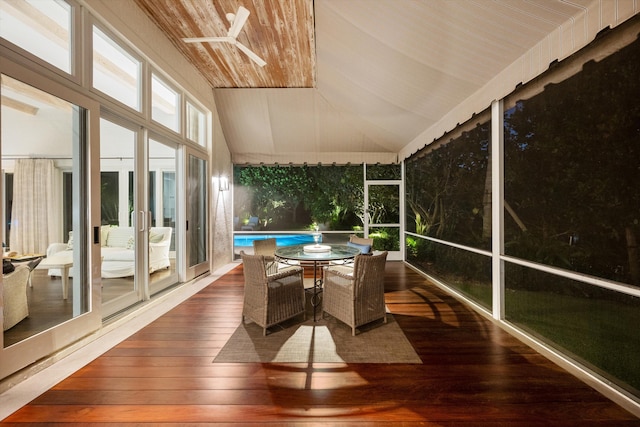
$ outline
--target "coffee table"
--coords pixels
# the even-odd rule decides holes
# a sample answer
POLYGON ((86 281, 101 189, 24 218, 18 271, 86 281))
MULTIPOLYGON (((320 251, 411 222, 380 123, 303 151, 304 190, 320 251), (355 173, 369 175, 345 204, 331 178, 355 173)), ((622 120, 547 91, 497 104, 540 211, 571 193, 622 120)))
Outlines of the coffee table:
POLYGON ((36 267, 36 269, 61 269, 61 279, 63 298, 65 301, 68 297, 69 279, 69 270, 73 265, 73 259, 72 254, 68 253, 63 254, 55 254, 42 259, 42 260, 36 267))

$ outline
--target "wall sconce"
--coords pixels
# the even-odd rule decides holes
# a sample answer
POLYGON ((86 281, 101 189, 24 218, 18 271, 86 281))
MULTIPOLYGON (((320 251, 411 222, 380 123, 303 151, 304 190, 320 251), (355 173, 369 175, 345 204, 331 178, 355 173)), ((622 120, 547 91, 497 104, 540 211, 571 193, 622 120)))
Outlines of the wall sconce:
POLYGON ((228 191, 229 189, 229 181, 227 177, 225 176, 220 176, 218 177, 219 187, 219 191, 228 191))

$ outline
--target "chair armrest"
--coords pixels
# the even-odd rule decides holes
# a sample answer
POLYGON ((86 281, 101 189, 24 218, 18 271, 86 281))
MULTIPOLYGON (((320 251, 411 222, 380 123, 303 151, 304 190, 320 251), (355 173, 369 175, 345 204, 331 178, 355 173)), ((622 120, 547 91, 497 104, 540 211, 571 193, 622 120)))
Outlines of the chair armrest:
POLYGON ((53 243, 48 246, 48 247, 46 251, 46 256, 51 256, 57 253, 68 249, 68 245, 64 243, 53 243))
POLYGON ((304 270, 300 267, 292 266, 293 267, 282 270, 275 274, 271 274, 267 276, 268 281, 272 281, 276 280, 297 274, 301 274, 304 270))
POLYGON ((350 280, 354 280, 353 273, 353 267, 331 266, 329 267, 325 267, 325 274, 332 274, 337 276, 343 279, 350 280))

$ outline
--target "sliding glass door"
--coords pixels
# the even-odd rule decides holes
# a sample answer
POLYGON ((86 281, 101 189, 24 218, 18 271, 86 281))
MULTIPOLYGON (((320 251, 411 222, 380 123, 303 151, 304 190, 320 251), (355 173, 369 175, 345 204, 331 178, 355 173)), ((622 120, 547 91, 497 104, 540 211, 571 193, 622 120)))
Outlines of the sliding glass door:
POLYGON ((176 265, 176 251, 177 191, 176 178, 177 152, 176 148, 147 137, 145 132, 114 118, 110 120, 102 118, 101 123, 101 244, 102 263, 101 268, 103 316, 107 317, 140 301, 148 299, 154 294, 178 282, 178 271, 176 265))
POLYGON ((148 184, 149 228, 148 255, 149 259, 149 284, 150 296, 178 282, 179 253, 176 242, 180 234, 176 228, 178 221, 178 207, 177 203, 178 189, 176 180, 177 174, 177 148, 170 145, 160 142, 159 138, 150 138, 148 144, 148 168, 149 186, 148 184))
POLYGON ((101 143, 100 148, 101 192, 101 220, 100 233, 102 296, 103 317, 107 317, 144 299, 144 279, 136 276, 136 263, 140 261, 136 255, 136 240, 138 236, 135 225, 137 215, 135 189, 137 163, 142 163, 137 157, 143 143, 143 136, 138 128, 123 121, 102 119, 100 121, 101 143))
POLYGON ((185 211, 186 253, 187 265, 185 278, 189 279, 209 271, 208 212, 208 170, 205 155, 190 149, 186 149, 186 207, 185 211))
POLYGON ((4 377, 69 344, 99 327, 100 321, 92 291, 94 266, 99 259, 91 231, 94 221, 87 196, 94 190, 89 145, 98 139, 97 126, 99 110, 97 104, 52 82, 36 77, 26 69, 8 61, 2 61, 0 79, 3 106, 0 112, 3 221, 2 237, 5 265, 1 282, 3 331, 0 348, 0 377, 4 377))

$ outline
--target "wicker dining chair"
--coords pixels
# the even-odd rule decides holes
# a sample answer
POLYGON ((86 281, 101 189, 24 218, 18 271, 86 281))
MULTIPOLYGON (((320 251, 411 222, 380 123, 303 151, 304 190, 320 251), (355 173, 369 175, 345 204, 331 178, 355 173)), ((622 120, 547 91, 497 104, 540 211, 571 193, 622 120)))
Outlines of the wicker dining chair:
POLYGON ((265 257, 261 255, 247 255, 243 250, 240 254, 243 262, 245 284, 242 319, 248 318, 263 328, 263 335, 266 335, 267 328, 301 314, 305 313, 305 294, 303 282, 303 269, 299 267, 291 267, 274 274, 268 274, 265 264, 265 257))
POLYGON ((275 252, 277 245, 275 238, 268 238, 266 239, 257 239, 253 241, 254 255, 263 255, 265 258, 265 265, 267 270, 267 274, 273 274, 277 273, 279 268, 278 264, 275 260, 275 252))
POLYGON ((324 276, 323 305, 323 315, 327 313, 350 326, 355 337, 356 328, 382 318, 386 324, 386 310, 384 298, 384 273, 387 255, 386 251, 375 255, 357 255, 352 269, 347 267, 337 266, 325 267, 324 276))
POLYGON ((294 261, 288 261, 288 263, 283 263, 276 260, 275 254, 277 243, 275 238, 269 238, 265 239, 257 239, 253 241, 254 255, 264 255, 265 259, 265 263, 267 270, 267 274, 274 274, 280 272, 284 269, 288 268, 292 265, 299 265, 299 263, 294 261))

